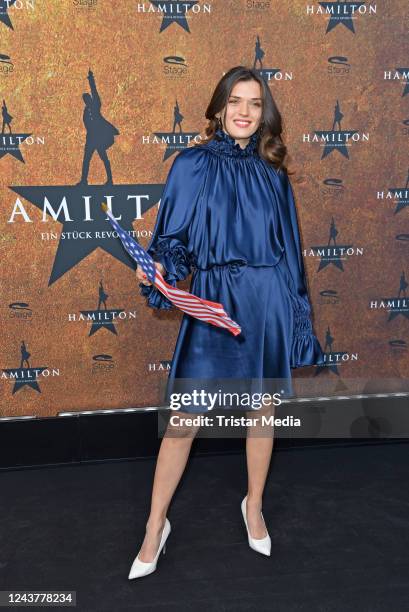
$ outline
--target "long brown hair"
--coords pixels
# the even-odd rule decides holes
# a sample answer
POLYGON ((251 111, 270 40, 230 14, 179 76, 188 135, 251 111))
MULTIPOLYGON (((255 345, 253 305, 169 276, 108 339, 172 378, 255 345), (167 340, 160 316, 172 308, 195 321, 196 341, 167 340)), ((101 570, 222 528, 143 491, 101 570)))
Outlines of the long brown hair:
POLYGON ((193 146, 199 146, 213 140, 216 131, 220 126, 219 121, 216 114, 221 112, 226 106, 231 92, 235 84, 239 81, 255 80, 260 84, 262 95, 262 112, 259 130, 258 151, 261 157, 274 166, 277 170, 281 168, 291 174, 287 167, 287 162, 291 160, 282 138, 282 129, 283 120, 271 93, 269 86, 256 70, 243 66, 237 66, 230 69, 220 80, 217 84, 205 113, 205 117, 210 121, 205 129, 206 137, 193 146))

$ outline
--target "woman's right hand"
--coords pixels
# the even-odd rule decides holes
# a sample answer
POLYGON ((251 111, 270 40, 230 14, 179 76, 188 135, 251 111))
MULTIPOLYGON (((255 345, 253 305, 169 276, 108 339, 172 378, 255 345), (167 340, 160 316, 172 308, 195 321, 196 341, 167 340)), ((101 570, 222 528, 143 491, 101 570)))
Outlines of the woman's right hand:
MULTIPOLYGON (((137 280, 143 284, 148 286, 152 284, 147 278, 141 267, 137 264, 136 273, 137 280)), ((156 267, 163 276, 165 273, 165 269, 163 265, 159 262, 154 262, 154 263, 156 267)))

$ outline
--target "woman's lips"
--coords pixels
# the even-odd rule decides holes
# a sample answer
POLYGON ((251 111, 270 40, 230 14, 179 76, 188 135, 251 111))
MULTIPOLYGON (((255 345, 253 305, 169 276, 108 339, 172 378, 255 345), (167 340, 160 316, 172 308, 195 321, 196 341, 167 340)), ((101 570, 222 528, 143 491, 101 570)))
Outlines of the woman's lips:
POLYGON ((252 122, 246 121, 235 120, 234 123, 239 127, 245 128, 248 127, 251 123, 252 122))

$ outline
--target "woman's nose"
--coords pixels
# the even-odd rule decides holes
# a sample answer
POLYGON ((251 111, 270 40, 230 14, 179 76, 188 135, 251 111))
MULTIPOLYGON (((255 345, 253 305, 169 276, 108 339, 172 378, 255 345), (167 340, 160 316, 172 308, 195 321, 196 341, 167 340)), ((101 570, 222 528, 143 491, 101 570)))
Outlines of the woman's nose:
POLYGON ((246 102, 243 102, 240 107, 240 115, 247 116, 248 114, 248 106, 246 102))

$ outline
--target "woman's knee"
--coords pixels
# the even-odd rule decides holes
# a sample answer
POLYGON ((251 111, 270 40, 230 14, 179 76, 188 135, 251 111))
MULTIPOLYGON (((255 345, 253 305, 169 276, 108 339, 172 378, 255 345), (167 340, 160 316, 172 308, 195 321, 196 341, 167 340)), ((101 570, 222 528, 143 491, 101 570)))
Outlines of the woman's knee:
POLYGON ((168 423, 165 435, 169 437, 183 439, 189 439, 194 438, 199 428, 199 425, 192 425, 191 422, 192 416, 188 414, 182 412, 176 411, 172 411, 171 417, 168 423))

